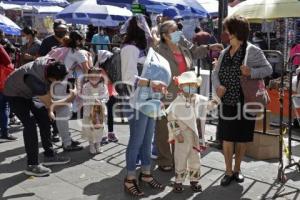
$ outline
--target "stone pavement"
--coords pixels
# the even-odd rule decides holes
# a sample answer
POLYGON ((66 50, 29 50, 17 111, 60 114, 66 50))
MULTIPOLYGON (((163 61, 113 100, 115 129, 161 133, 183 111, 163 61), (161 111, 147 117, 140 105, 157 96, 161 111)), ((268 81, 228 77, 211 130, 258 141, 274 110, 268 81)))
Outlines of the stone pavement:
MULTIPOLYGON (((120 124, 115 128, 121 141, 117 144, 112 143, 105 146, 102 154, 92 157, 88 153, 88 149, 79 152, 67 153, 61 155, 70 156, 72 160, 68 165, 50 167, 54 172, 48 177, 35 178, 26 176, 22 172, 26 163, 21 132, 21 128, 14 127, 15 134, 20 139, 15 142, 10 142, 0 141, 0 186, 0 199, 24 199, 33 200, 38 199, 61 200, 86 200, 94 199, 103 200, 113 200, 132 199, 123 192, 123 187, 122 183, 125 173, 125 152, 128 139, 128 126, 120 124)), ((153 199, 157 200, 161 199, 172 200, 198 199, 211 200, 260 199, 300 199, 300 173, 293 170, 287 173, 289 180, 285 185, 277 184, 276 180, 278 164, 277 160, 267 161, 259 161, 248 158, 246 158, 242 165, 242 169, 246 177, 245 183, 239 184, 235 183, 225 188, 221 187, 219 183, 224 173, 224 163, 222 153, 214 148, 210 148, 202 156, 202 175, 201 182, 203 189, 202 193, 193 194, 186 183, 186 187, 184 193, 180 194, 174 194, 171 187, 169 186, 162 192, 154 191, 147 187, 143 187, 147 196, 142 199, 153 199), (283 195, 277 198, 276 194, 283 195)), ((154 175, 162 182, 167 185, 170 185, 170 181, 174 179, 174 173, 163 173, 154 168, 154 175)), ((80 139, 79 125, 75 121, 71 121, 72 133, 72 138, 80 140, 85 147, 88 143, 80 139)), ((207 125, 208 135, 214 135, 215 131, 215 126, 207 125)), ((295 149, 299 152, 300 145, 296 145, 295 149)))

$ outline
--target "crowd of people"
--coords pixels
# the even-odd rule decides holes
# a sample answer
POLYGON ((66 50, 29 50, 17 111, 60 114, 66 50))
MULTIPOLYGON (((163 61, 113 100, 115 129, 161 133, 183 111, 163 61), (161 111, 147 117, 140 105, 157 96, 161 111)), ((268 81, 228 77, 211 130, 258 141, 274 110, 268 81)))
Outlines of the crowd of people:
MULTIPOLYGON (((80 143, 71 138, 69 127, 69 119, 74 118, 82 119, 82 136, 89 144, 89 152, 93 155, 103 152, 101 147, 109 142, 118 142, 117 136, 114 132, 114 119, 117 102, 123 102, 122 114, 129 119, 129 140, 126 153, 126 167, 127 173, 124 179, 124 190, 135 197, 145 195, 139 183, 143 182, 154 189, 163 190, 164 186, 151 173, 152 157, 159 169, 164 172, 175 171, 174 192, 183 192, 182 184, 188 174, 191 188, 195 193, 202 190, 200 182, 201 173, 200 156, 201 150, 200 133, 205 131, 205 118, 208 110, 217 109, 221 110, 217 130, 223 145, 226 173, 221 182, 221 186, 227 186, 234 180, 242 183, 244 179, 241 170, 241 162, 244 156, 247 142, 253 141, 255 121, 244 115, 236 117, 238 112, 243 109, 245 91, 241 89, 240 76, 263 78, 272 74, 272 68, 260 48, 248 42, 250 32, 249 23, 245 18, 238 16, 228 17, 224 22, 224 31, 228 39, 227 49, 217 43, 214 36, 197 26, 193 42, 186 39, 182 31, 182 18, 176 8, 170 6, 156 19, 157 25, 152 27, 148 16, 140 14, 133 16, 120 26, 117 34, 111 38, 106 34, 106 29, 89 26, 86 36, 78 30, 69 31, 68 25, 62 20, 56 20, 53 25, 54 33, 41 41, 37 37, 37 31, 28 26, 22 29, 22 46, 20 50, 20 61, 22 66, 15 69, 9 52, 0 44, 1 82, 0 86, 1 138, 15 140, 16 138, 8 133, 9 113, 16 115, 23 125, 23 135, 27 160, 25 174, 35 176, 44 176, 50 174, 51 170, 48 166, 68 163, 71 158, 59 156, 53 149, 53 143, 62 141, 63 151, 79 151, 83 148, 80 143), (168 61, 172 78, 171 84, 151 78, 142 78, 144 64, 150 47, 168 61), (195 60, 200 59, 204 60, 214 53, 220 55, 214 66, 212 83, 216 94, 212 100, 198 94, 198 89, 201 85, 201 77, 197 77, 195 71, 195 60), (135 94, 141 88, 147 88, 146 96, 153 100, 152 93, 160 97, 166 114, 158 118, 149 115, 133 103, 135 94), (106 70, 109 63, 119 55, 119 68, 113 76, 120 75, 122 87, 116 87, 111 73, 106 70), (38 134, 36 126, 38 126, 44 152, 44 159, 41 163, 38 159, 38 134), (141 173, 137 175, 137 164, 141 165, 141 173), (233 169, 232 163, 235 148, 235 164, 233 169)), ((206 60, 204 65, 209 65, 210 60, 206 60)))

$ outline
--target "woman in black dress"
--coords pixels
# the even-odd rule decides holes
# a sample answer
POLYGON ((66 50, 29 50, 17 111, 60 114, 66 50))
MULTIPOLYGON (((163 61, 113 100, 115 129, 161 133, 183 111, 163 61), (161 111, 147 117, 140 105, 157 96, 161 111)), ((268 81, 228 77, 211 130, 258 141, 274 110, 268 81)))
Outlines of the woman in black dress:
POLYGON ((225 31, 229 35, 230 43, 229 47, 224 50, 221 54, 213 74, 213 82, 217 95, 222 99, 222 103, 220 107, 220 114, 219 118, 218 131, 223 142, 223 150, 226 167, 226 173, 221 182, 222 187, 230 184, 232 180, 236 180, 238 182, 243 182, 244 178, 241 172, 240 165, 246 151, 246 144, 252 141, 255 124, 255 116, 252 116, 245 112, 244 105, 244 97, 240 82, 240 76, 242 75, 251 77, 252 79, 265 77, 271 75, 272 71, 272 67, 271 66, 260 49, 248 42, 249 30, 250 30, 248 21, 244 18, 239 16, 235 16, 224 19, 224 25, 225 31), (233 154, 235 148, 235 165, 233 170, 232 168, 233 154), (245 61, 245 56, 247 53, 247 58, 245 61))

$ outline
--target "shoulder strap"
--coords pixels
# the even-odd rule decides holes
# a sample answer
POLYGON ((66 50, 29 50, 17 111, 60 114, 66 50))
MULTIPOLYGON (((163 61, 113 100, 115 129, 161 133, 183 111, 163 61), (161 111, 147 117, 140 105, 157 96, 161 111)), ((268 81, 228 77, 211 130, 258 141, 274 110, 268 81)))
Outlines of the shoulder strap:
POLYGON ((244 65, 246 65, 248 60, 249 49, 250 45, 247 44, 246 48, 245 49, 245 56, 243 62, 244 65))

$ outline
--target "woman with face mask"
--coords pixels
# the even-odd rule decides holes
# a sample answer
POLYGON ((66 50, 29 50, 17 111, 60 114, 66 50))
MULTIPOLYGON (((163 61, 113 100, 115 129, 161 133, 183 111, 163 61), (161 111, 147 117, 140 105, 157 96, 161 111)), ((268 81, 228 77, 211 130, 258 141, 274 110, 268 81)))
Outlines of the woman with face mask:
MULTIPOLYGON (((194 46, 188 49, 185 44, 183 34, 179 29, 178 31, 178 26, 174 20, 168 20, 161 24, 160 29, 160 37, 161 39, 159 44, 154 50, 164 57, 169 62, 172 74, 172 76, 178 76, 185 72, 193 69, 193 59, 201 58, 207 55, 209 50, 216 50, 220 48, 220 44, 209 45, 211 46, 202 45, 198 47, 194 46)), ((156 142, 157 146, 158 154, 157 162, 160 170, 165 171, 171 171, 173 166, 173 157, 168 142, 167 144, 168 137, 167 120, 164 116, 162 119, 157 121, 156 130, 156 142)), ((175 99, 177 95, 177 86, 171 83, 168 89, 168 94, 163 100, 165 105, 167 105, 175 99)))
POLYGON ((226 170, 225 176, 221 180, 221 186, 227 186, 234 180, 239 183, 244 181, 244 178, 241 172, 241 162, 246 151, 246 147, 247 143, 253 141, 253 135, 255 124, 255 116, 249 114, 245 108, 244 99, 244 92, 241 87, 240 80, 241 75, 254 79, 261 79, 271 75, 272 73, 272 67, 265 57, 262 50, 251 43, 247 42, 250 30, 249 22, 244 17, 238 16, 231 16, 233 17, 226 18, 223 23, 225 31, 229 38, 230 44, 221 54, 213 72, 213 78, 212 82, 218 96, 221 100, 220 113, 218 126, 217 128, 221 141, 223 141, 223 151, 225 160, 226 170), (234 149, 235 151, 235 163, 234 167, 232 166, 234 149))
MULTIPOLYGON (((66 78, 63 82, 55 84, 53 88, 53 93, 57 99, 67 95, 68 87, 75 87, 80 90, 82 86, 83 81, 82 80, 84 74, 86 74, 93 65, 92 60, 91 54, 87 51, 82 49, 83 44, 85 39, 82 33, 78 31, 71 31, 68 37, 63 38, 63 48, 59 48, 67 51, 64 58, 63 57, 63 62, 68 70, 68 74, 66 78)), ((82 149, 79 142, 72 140, 70 136, 69 129, 69 123, 67 119, 71 115, 69 106, 67 105, 55 107, 56 117, 61 118, 61 120, 57 120, 56 123, 59 133, 62 139, 63 147, 64 151, 77 151, 82 149)), ((77 118, 77 112, 79 111, 81 102, 79 97, 76 97, 72 104, 73 108, 73 116, 77 118)), ((56 51, 56 48, 49 53, 50 56, 52 51, 56 51)))
POLYGON ((21 41, 22 45, 21 52, 22 53, 21 58, 21 63, 22 65, 32 61, 36 59, 37 58, 39 54, 39 50, 41 45, 41 41, 36 38, 37 32, 35 29, 31 29, 33 28, 26 26, 22 31, 22 36, 21 41))

